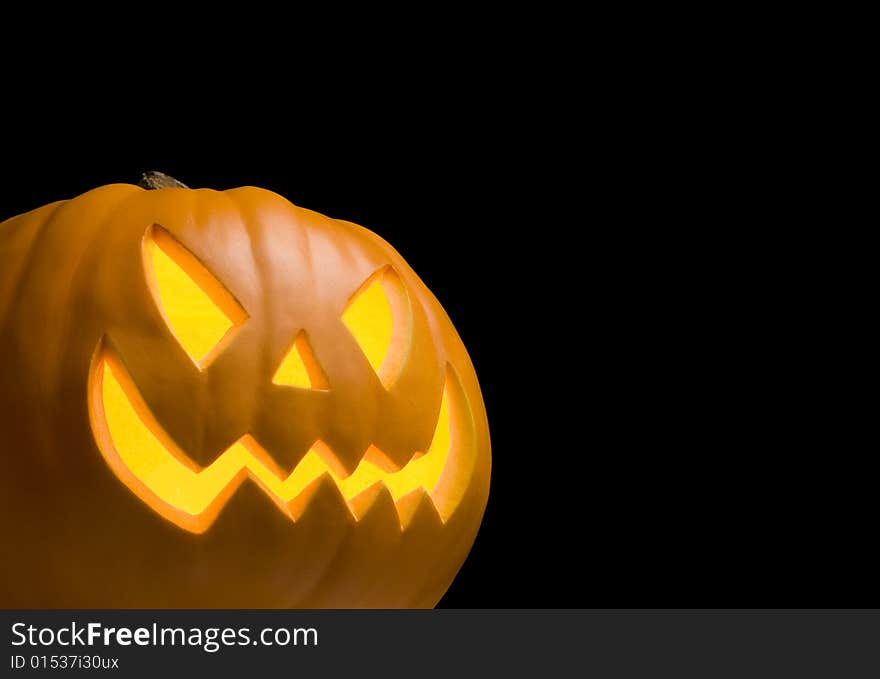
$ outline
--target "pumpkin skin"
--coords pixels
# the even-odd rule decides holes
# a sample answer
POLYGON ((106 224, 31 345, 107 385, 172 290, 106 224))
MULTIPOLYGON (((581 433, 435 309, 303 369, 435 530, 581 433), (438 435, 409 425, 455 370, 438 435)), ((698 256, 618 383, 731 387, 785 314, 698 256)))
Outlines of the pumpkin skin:
POLYGON ((474 541, 488 497, 490 469, 488 424, 476 375, 461 340, 437 300, 393 248, 367 229, 293 206, 279 195, 252 186, 223 192, 174 188, 147 191, 132 185, 114 183, 0 223, 0 432, 0 607, 145 608, 431 607, 444 595, 474 541), (275 473, 290 473, 318 439, 329 447, 339 479, 355 471, 368 451, 381 450, 388 473, 407 467, 413 455, 427 450, 438 427, 441 402, 449 401, 450 451, 436 486, 393 497, 381 481, 349 498, 329 473, 316 478, 290 502, 281 500, 243 468, 207 511, 196 517, 170 505, 120 466, 100 399, 107 366, 113 364, 162 430, 163 441, 194 470, 206 469, 244 436, 257 444, 275 473), (145 236, 157 227, 186 249, 240 304, 247 316, 208 365, 195 365, 163 316, 143 263, 145 236), (403 292, 408 316, 394 381, 384 385, 340 319, 358 290, 379 271, 392 271, 403 292), (299 331, 303 330, 327 383, 324 389, 307 390, 273 383, 273 374, 299 331))

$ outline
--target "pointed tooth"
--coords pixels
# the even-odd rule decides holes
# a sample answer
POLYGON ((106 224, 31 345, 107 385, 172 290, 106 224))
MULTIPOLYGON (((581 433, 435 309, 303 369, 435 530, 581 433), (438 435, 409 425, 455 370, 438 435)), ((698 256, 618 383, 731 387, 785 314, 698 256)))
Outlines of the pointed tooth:
POLYGON ((373 484, 350 500, 349 505, 355 517, 358 521, 362 521, 367 515, 377 515, 384 511, 392 514, 396 514, 395 504, 390 492, 383 481, 378 481, 373 484))
POLYGON ((301 597, 309 565, 296 560, 306 542, 298 535, 286 509, 273 501, 256 482, 247 477, 240 484, 225 504, 213 524, 196 540, 182 541, 172 535, 164 545, 163 554, 168 557, 157 561, 155 578, 143 583, 144 591, 151 592, 155 602, 169 601, 162 585, 166 581, 176 582, 171 591, 187 592, 182 599, 186 606, 196 608, 224 607, 229 608, 268 608, 277 606, 279 599, 301 597), (236 582, 236 587, 217 587, 220 582, 236 582), (210 563, 210 576, 204 572, 210 563), (247 549, 241 548, 246 538, 247 549), (248 577, 257 572, 261 577, 248 577))
POLYGON ((318 455, 321 459, 338 477, 343 479, 348 477, 357 467, 359 460, 354 462, 354 467, 349 468, 351 461, 346 458, 342 458, 337 455, 333 447, 318 438, 311 446, 311 450, 318 455))
POLYGON ((441 529, 444 524, 430 496, 424 488, 418 488, 400 499, 396 504, 401 526, 404 531, 422 528, 430 530, 441 529))
POLYGON ((397 448, 381 449, 386 462, 386 470, 396 471, 405 467, 413 458, 416 453, 414 449, 410 447, 395 449, 397 448))
POLYGON ((228 525, 251 525, 268 521, 268 516, 272 516, 272 522, 289 527, 290 519, 287 509, 264 489, 260 483, 247 474, 247 470, 241 470, 218 496, 203 516, 215 511, 215 505, 219 510, 212 520, 211 529, 228 525))
POLYGON ((384 471, 392 474, 400 469, 383 451, 374 445, 371 445, 366 451, 362 459, 367 461, 377 466, 384 471))
POLYGON ((284 608, 302 607, 305 600, 314 599, 316 592, 322 589, 321 583, 333 579, 340 552, 348 541, 357 524, 335 483, 329 475, 325 474, 313 481, 289 506, 292 512, 296 512, 294 530, 302 550, 297 558, 304 562, 296 582, 298 589, 289 599, 280 595, 275 605, 284 608))
POLYGON ((418 595, 428 581, 445 578, 447 573, 435 571, 435 565, 443 562, 442 554, 449 546, 440 517, 428 493, 420 488, 401 498, 397 504, 402 530, 399 546, 389 561, 393 566, 376 579, 369 591, 365 592, 359 604, 367 607, 386 608, 411 607, 421 602, 418 595))
POLYGON ((323 446, 327 455, 325 460, 335 472, 342 478, 346 478, 356 470, 368 448, 369 444, 356 440, 350 440, 330 435, 316 442, 313 446, 323 446))
POLYGON ((304 607, 337 608, 354 608, 371 607, 374 601, 382 602, 381 594, 377 600, 374 589, 385 589, 381 584, 388 578, 394 579, 396 571, 394 560, 399 552, 402 535, 397 512, 392 496, 383 483, 377 482, 354 498, 353 503, 360 513, 357 521, 350 528, 344 541, 322 580, 313 588, 309 597, 297 604, 304 607))
POLYGON ((318 515, 332 516, 340 513, 340 509, 344 510, 346 519, 353 522, 354 518, 348 508, 347 504, 338 487, 329 473, 325 472, 311 483, 296 497, 286 504, 294 520, 299 521, 306 512, 311 516, 318 515))

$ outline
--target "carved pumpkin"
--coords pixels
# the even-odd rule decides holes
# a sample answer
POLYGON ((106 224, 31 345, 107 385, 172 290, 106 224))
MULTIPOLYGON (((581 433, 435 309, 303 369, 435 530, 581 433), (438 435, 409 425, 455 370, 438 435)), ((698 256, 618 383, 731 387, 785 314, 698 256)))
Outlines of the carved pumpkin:
POLYGON ((0 224, 0 429, 0 607, 430 607, 438 601, 458 571, 476 535, 488 495, 490 455, 486 417, 476 376, 463 344, 439 303, 395 250, 368 229, 302 209, 269 191, 248 187, 223 192, 115 184, 17 216, 0 224))

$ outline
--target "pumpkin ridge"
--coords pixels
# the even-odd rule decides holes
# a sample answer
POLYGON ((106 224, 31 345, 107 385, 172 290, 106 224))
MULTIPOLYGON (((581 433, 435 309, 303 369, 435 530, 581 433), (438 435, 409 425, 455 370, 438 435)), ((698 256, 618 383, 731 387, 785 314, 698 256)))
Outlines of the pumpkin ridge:
MULTIPOLYGON (((0 231, 0 350, 8 359, 0 377, 0 422, 7 443, 0 452, 0 493, 11 512, 0 512, 0 527, 10 558, 0 559, 0 578, 17 586, 0 588, 0 607, 155 608, 401 607, 435 605, 458 572, 476 536, 488 497, 491 464, 487 417, 474 368, 448 314, 395 248, 368 229, 296 206, 274 192, 252 186, 226 190, 172 188, 146 191, 131 184, 112 184, 48 206, 0 231), (151 224, 159 224, 191 251, 250 316, 233 340, 201 371, 187 357, 157 307, 143 263, 142 237, 151 224), (367 278, 384 267, 396 272, 413 318, 403 346, 381 344, 371 305, 357 337, 341 319, 347 303, 367 278), (285 351, 303 330, 316 366, 308 380, 327 386, 322 392, 271 383, 285 351), (390 388, 379 379, 385 351, 403 366, 390 388)), ((456 246, 437 235, 428 236, 454 257, 456 246)))

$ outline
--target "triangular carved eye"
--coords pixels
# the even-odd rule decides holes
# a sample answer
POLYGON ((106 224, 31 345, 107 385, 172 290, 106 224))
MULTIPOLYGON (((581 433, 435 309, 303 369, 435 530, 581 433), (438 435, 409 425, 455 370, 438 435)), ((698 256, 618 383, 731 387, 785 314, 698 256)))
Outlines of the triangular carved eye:
POLYGON ((405 359, 409 341, 410 311, 405 289, 396 272, 390 267, 384 267, 372 275, 351 298, 342 316, 342 320, 357 342, 375 372, 386 389, 391 387, 398 375, 405 359))
POLYGON ((237 329, 247 320, 248 315, 227 289, 207 269, 196 257, 162 227, 154 224, 144 236, 144 258, 148 283, 164 319, 178 342, 200 369, 204 369, 229 342, 237 329))
POLYGON ((329 386, 326 376, 317 361, 304 331, 300 331, 272 379, 274 384, 305 389, 327 390, 329 386))

